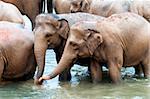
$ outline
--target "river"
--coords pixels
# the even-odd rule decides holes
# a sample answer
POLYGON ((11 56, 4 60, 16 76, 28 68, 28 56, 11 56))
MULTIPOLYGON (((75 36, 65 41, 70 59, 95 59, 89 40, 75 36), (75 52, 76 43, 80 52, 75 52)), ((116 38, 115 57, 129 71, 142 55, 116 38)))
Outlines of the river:
MULTIPOLYGON (((29 80, 27 81, 10 83, 5 85, 0 85, 0 99, 5 99, 3 98, 12 99, 29 99, 33 98, 40 99, 150 99, 150 84, 148 79, 138 79, 127 76, 122 80, 121 84, 117 85, 113 85, 113 84, 106 82, 107 83, 93 84, 89 81, 89 78, 86 72, 88 68, 75 65, 72 69, 71 74, 72 72, 72 80, 69 82, 59 82, 57 77, 51 80, 46 81, 42 84, 44 85, 38 86, 34 85, 33 80, 29 80)), ((56 65, 55 54, 52 50, 47 50, 46 57, 46 65, 44 74, 48 74, 49 73, 54 69, 56 65)), ((129 69, 123 70, 124 74, 131 75, 135 72, 134 71, 133 68, 127 68, 129 69)))

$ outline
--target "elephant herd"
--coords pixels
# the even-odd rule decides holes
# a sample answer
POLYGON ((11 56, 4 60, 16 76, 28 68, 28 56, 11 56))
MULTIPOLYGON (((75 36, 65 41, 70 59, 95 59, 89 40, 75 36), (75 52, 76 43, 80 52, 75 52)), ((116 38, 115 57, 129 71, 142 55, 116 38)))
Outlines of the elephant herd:
POLYGON ((71 80, 71 69, 74 64, 78 64, 83 66, 87 66, 90 73, 91 79, 93 83, 97 83, 102 81, 103 76, 103 65, 108 69, 108 73, 111 79, 112 83, 118 84, 121 80, 121 68, 124 67, 131 67, 131 66, 135 68, 135 75, 141 76, 141 74, 144 74, 144 78, 150 78, 150 9, 150 0, 0 0, 0 68, 0 78, 1 82, 10 81, 15 81, 32 79, 34 76, 34 83, 38 85, 42 83, 44 80, 48 80, 53 78, 59 75, 59 81, 67 81, 71 80), (51 73, 47 75, 43 75, 45 66, 45 57, 47 49, 53 49, 56 55, 57 66, 55 68, 51 73), (24 19, 23 15, 26 15, 28 20, 31 20, 32 26, 33 27, 29 27, 27 22, 24 19), (43 13, 44 9, 47 8, 48 13, 43 13), (53 10, 57 13, 52 15, 53 10), (38 72, 35 74, 36 70, 38 72))

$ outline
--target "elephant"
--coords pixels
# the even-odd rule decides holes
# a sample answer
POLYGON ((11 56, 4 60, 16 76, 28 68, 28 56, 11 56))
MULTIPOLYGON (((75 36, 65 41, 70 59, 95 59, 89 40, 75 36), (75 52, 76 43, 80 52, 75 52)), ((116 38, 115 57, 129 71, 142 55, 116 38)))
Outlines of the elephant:
POLYGON ((70 9, 71 1, 73 0, 53 0, 53 6, 54 8, 56 13, 59 14, 70 13, 70 9))
MULTIPOLYGON (((57 62, 58 63, 62 55, 65 44, 69 34, 69 30, 70 26, 81 20, 90 21, 98 20, 102 20, 103 18, 103 17, 90 14, 86 13, 70 13, 68 14, 41 14, 37 16, 35 21, 36 23, 34 30, 35 37, 34 46, 34 51, 36 58, 38 66, 38 68, 35 80, 35 84, 38 84, 38 79, 43 75, 45 63, 45 57, 46 49, 48 48, 53 49, 56 54, 56 58, 57 62)), ((70 68, 66 69, 63 73, 61 73, 59 77, 59 81, 67 81, 71 79, 70 68)), ((79 59, 77 63, 87 65, 91 63, 87 63, 91 59, 79 59)))
POLYGON ((22 14, 20 12, 17 7, 12 4, 3 2, 4 1, 0 1, 0 12, 1 10, 0 17, 0 21, 7 21, 15 23, 22 24, 23 27, 25 24, 25 22, 24 22, 22 14))
MULTIPOLYGON (((67 68, 71 66, 70 64, 73 64, 76 59, 80 57, 81 58, 85 58, 90 57, 101 67, 101 63, 106 63, 108 67, 109 71, 109 74, 112 81, 112 83, 116 84, 120 83, 121 79, 120 73, 122 66, 128 66, 142 65, 142 66, 144 70, 144 77, 150 77, 150 27, 150 23, 147 21, 142 17, 136 14, 132 13, 123 13, 119 14, 115 14, 109 17, 104 19, 101 21, 89 22, 91 21, 82 21, 75 24, 71 26, 70 31, 70 33, 65 46, 61 59, 55 69, 48 75, 42 76, 38 81, 42 83, 43 80, 46 80, 51 79, 55 77, 62 72, 67 68)), ((98 72, 99 68, 97 68, 94 74, 95 74, 99 73, 102 78, 102 74, 98 72)))
POLYGON ((85 12, 98 15, 105 17, 109 17, 110 15, 119 13, 130 12, 138 14, 142 16, 148 20, 150 19, 150 11, 147 9, 150 9, 150 1, 148 0, 90 0, 90 2, 87 0, 75 0, 71 2, 71 6, 70 8, 71 12, 85 12))
POLYGON ((34 42, 34 36, 33 32, 27 30, 19 27, 18 26, 16 23, 9 22, 5 21, 1 21, 0 24, 0 61, 0 80, 1 82, 10 81, 24 81, 30 79, 31 79, 35 76, 34 75, 36 68, 36 62, 33 48, 34 42))
POLYGON ((35 17, 39 14, 40 14, 42 10, 41 10, 43 6, 42 5, 42 1, 44 0, 0 0, 8 3, 11 3, 15 5, 20 11, 21 13, 27 15, 30 19, 32 21, 32 25, 34 28, 35 22, 35 17))

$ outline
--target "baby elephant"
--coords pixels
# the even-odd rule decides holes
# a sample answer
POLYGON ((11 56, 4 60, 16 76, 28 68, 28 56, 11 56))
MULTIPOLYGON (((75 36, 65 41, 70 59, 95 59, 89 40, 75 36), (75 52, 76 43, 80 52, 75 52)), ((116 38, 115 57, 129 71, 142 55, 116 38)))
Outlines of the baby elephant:
POLYGON ((17 80, 27 80, 33 78, 35 71, 36 67, 36 63, 33 50, 33 45, 34 37, 33 33, 28 31, 24 29, 19 27, 15 23, 5 22, 7 21, 3 22, 1 20, 0 25, 0 79, 1 81, 10 80, 8 81, 17 80))
MULTIPOLYGON (((142 17, 136 14, 130 13, 123 13, 121 14, 115 14, 101 21, 93 22, 81 22, 77 23, 71 27, 70 32, 70 34, 67 40, 63 54, 59 63, 52 73, 47 76, 43 76, 38 80, 41 81, 47 79, 51 79, 55 77, 63 71, 64 71, 64 69, 69 67, 77 58, 90 57, 93 59, 94 63, 100 66, 100 68, 102 63, 106 63, 107 64, 109 69, 109 73, 113 83, 117 83, 119 82, 121 77, 120 75, 120 71, 122 66, 134 66, 139 64, 143 66, 144 72, 144 76, 146 77, 150 76, 150 24, 142 17)), ((96 71, 92 75, 100 74, 101 75, 103 74, 99 73, 99 68, 96 68, 92 71, 96 71)), ((97 80, 101 79, 102 78, 97 78, 97 80)))

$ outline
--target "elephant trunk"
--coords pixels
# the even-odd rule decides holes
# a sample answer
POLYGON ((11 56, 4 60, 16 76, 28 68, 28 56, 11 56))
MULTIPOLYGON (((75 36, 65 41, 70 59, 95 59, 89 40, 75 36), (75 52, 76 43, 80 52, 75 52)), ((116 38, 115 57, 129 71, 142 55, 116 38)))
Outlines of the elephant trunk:
POLYGON ((71 67, 76 58, 71 55, 70 55, 67 53, 64 54, 66 55, 63 54, 60 61, 57 66, 53 71, 52 73, 48 75, 49 77, 49 79, 51 79, 62 73, 64 70, 71 67))
POLYGON ((35 39, 34 51, 37 63, 38 67, 37 73, 36 76, 37 80, 38 79, 43 75, 45 64, 45 57, 47 46, 48 48, 47 42, 40 39, 39 41, 39 39, 35 39))

